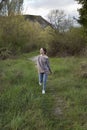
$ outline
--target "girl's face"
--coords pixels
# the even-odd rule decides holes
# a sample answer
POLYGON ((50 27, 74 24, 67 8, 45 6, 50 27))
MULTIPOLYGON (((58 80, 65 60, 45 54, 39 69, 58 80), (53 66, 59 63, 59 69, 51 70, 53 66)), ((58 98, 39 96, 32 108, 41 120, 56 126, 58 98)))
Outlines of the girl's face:
POLYGON ((44 54, 44 51, 42 47, 40 50, 40 54, 44 54))

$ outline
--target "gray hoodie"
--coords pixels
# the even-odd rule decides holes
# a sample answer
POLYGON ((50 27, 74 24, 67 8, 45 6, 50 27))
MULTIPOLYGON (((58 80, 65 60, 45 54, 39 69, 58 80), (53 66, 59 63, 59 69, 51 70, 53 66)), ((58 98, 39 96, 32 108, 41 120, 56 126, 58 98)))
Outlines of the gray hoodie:
POLYGON ((44 55, 39 55, 37 59, 37 64, 38 72, 41 73, 47 73, 47 74, 51 72, 51 69, 50 68, 48 56, 44 55))

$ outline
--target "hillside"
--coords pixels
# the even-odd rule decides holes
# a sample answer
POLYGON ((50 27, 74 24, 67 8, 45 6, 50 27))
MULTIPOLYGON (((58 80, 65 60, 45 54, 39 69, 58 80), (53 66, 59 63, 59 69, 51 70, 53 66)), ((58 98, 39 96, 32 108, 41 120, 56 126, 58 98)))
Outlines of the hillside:
POLYGON ((50 58, 51 66, 53 73, 54 74, 50 75, 47 83, 46 95, 42 95, 41 91, 42 87, 38 85, 38 77, 34 62, 28 59, 34 56, 38 54, 37 53, 33 53, 31 54, 26 54, 14 59, 9 59, 2 61, 0 61, 0 130, 87 130, 87 103, 86 105, 87 99, 87 79, 81 77, 81 71, 80 67, 82 63, 86 62, 86 58, 78 58, 74 57, 66 58, 50 58))

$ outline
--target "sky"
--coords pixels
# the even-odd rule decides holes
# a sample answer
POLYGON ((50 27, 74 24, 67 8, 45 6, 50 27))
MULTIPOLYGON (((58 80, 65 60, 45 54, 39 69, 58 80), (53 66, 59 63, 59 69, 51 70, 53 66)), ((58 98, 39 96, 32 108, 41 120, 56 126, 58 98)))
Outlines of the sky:
POLYGON ((74 0, 24 0, 24 9, 23 13, 25 14, 38 15, 39 15, 45 18, 46 20, 48 13, 51 11, 49 10, 55 9, 64 10, 65 14, 70 16, 73 17, 73 16, 77 18, 78 18, 79 14, 77 10, 78 9, 82 6, 80 5, 74 0))

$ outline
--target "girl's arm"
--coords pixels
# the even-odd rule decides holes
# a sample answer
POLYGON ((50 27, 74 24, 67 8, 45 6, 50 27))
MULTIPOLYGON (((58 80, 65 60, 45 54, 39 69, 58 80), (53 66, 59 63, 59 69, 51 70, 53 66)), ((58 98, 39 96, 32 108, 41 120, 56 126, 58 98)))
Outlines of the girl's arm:
POLYGON ((50 66, 49 59, 47 59, 47 65, 49 69, 50 73, 52 73, 50 66))

